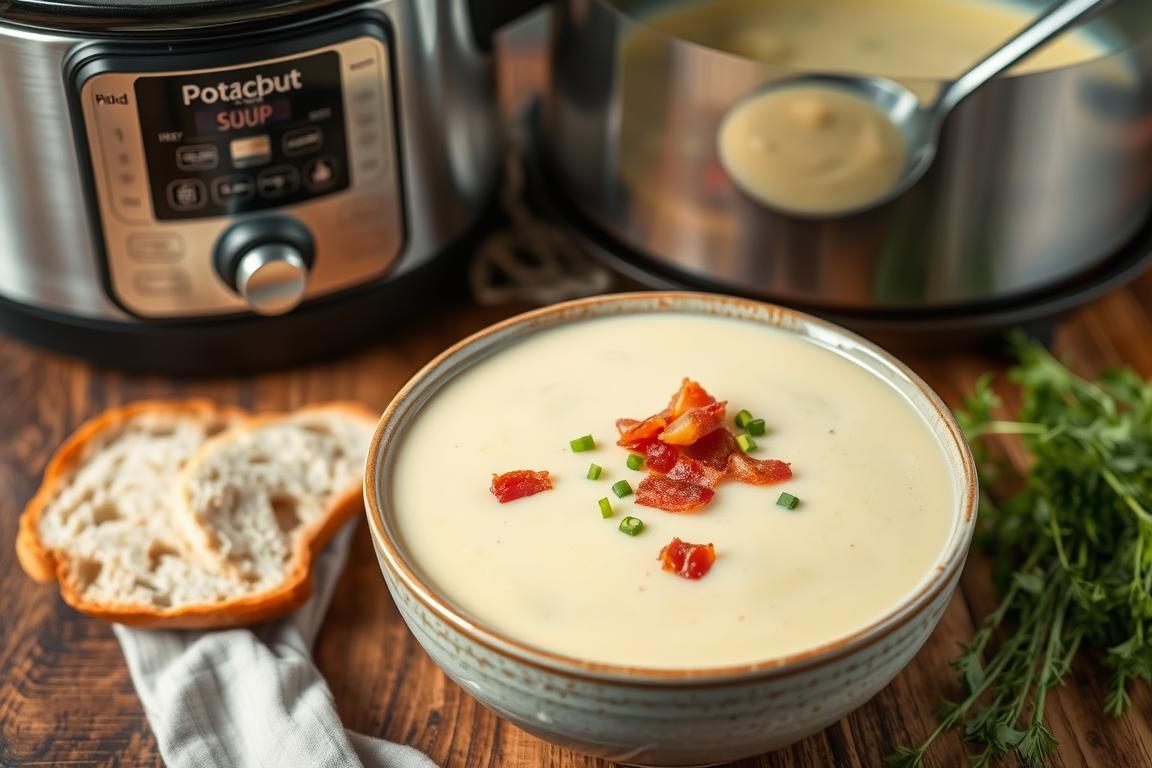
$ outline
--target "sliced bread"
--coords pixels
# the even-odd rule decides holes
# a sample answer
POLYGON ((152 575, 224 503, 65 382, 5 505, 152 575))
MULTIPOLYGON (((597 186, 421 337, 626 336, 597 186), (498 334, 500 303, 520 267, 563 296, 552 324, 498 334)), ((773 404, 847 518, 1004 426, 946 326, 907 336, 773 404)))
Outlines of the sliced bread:
POLYGON ((267 589, 285 581, 285 569, 306 568, 310 559, 308 551, 317 541, 325 540, 360 502, 364 459, 376 419, 360 406, 339 403, 302 409, 292 414, 261 417, 208 441, 188 464, 183 473, 184 510, 192 519, 191 529, 201 533, 200 547, 214 554, 221 572, 233 574, 253 589, 267 589))
POLYGON ((34 579, 59 582, 64 601, 92 616, 134 625, 199 628, 233 626, 283 615, 301 604, 311 592, 310 557, 344 521, 360 509, 360 474, 375 417, 358 405, 338 404, 308 408, 291 414, 250 418, 241 411, 201 401, 139 403, 109 412, 81 427, 51 459, 41 488, 23 513, 17 547, 21 564, 34 579))

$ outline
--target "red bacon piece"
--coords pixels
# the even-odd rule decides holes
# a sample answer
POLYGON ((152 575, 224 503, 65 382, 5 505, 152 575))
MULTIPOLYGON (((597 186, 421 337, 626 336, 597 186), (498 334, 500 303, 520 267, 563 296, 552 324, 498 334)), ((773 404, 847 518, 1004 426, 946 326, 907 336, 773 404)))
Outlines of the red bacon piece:
POLYGON ((709 572, 716 558, 716 553, 713 544, 701 545, 684 542, 677 537, 662 549, 658 557, 664 570, 688 579, 696 580, 701 578, 709 572))
POLYGON ((619 434, 622 435, 627 433, 639 426, 642 422, 639 420, 627 418, 621 418, 616 420, 615 424, 619 434))
POLYGON ((520 470, 515 470, 501 474, 493 474, 490 490, 500 503, 505 503, 552 489, 552 485, 548 471, 520 470))
POLYGON ((715 494, 712 489, 689 482, 656 475, 649 475, 642 480, 635 491, 637 504, 675 513, 689 513, 697 511, 709 503, 715 494))
POLYGON ((616 444, 628 448, 640 447, 649 440, 655 439, 664 429, 668 423, 662 415, 655 415, 641 422, 629 419, 621 419, 617 421, 617 428, 621 431, 621 435, 616 444))
POLYGON ((698 460, 715 470, 727 471, 729 457, 735 454, 744 454, 734 436, 726 429, 718 429, 706 435, 694 443, 681 448, 685 456, 698 460))
POLYGON ((671 445, 684 446, 692 445, 706 435, 722 428, 726 407, 726 402, 721 401, 688 410, 668 425, 659 435, 660 440, 671 445))
MULTIPOLYGON (((679 456, 673 466, 664 473, 667 478, 688 482, 700 486, 711 488, 716 486, 725 476, 725 472, 713 468, 698 460, 685 456, 679 456)), ((648 464, 653 469, 657 469, 650 463, 648 464)))
POLYGON ((692 409, 712 404, 716 400, 699 383, 688 378, 684 378, 679 390, 672 398, 667 408, 661 413, 670 423, 692 409))
POLYGON ((787 463, 776 459, 758 460, 740 451, 730 456, 727 461, 727 475, 740 482, 755 485, 768 485, 785 481, 791 479, 792 475, 791 466, 787 463))
POLYGON ((643 446, 643 449, 649 469, 661 473, 667 473, 673 469, 681 458, 678 449, 658 440, 651 440, 643 446))

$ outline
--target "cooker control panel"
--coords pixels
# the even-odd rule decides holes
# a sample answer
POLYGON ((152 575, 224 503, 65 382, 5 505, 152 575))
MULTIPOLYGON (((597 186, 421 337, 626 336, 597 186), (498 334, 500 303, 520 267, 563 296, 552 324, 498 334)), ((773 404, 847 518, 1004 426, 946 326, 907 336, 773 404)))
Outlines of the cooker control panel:
POLYGON ((149 58, 122 50, 100 51, 72 70, 83 122, 83 142, 91 162, 93 194, 111 294, 128 311, 147 318, 183 318, 269 309, 217 266, 222 239, 238 225, 280 216, 296 221, 313 244, 306 284, 300 283, 300 301, 379 279, 400 254, 404 237, 388 33, 382 23, 362 21, 275 43, 149 58))

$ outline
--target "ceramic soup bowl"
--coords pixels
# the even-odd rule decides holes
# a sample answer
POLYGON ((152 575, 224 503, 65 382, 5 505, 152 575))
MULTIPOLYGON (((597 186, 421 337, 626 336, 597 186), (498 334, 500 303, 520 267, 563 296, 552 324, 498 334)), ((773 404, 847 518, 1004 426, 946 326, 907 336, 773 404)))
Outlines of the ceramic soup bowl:
MULTIPOLYGON (((712 294, 652 292, 612 295, 561 304, 521 315, 483 330, 448 349, 414 376, 383 413, 368 455, 365 486, 367 516, 380 566, 389 590, 411 632, 436 664, 452 679, 492 711, 545 740, 619 763, 653 766, 686 766, 722 763, 781 748, 829 726, 872 698, 909 663, 938 623, 956 587, 972 536, 977 498, 976 473, 962 434, 948 409, 920 378, 882 349, 829 323, 779 307, 712 294), (671 313, 690 318, 723 318, 766 327, 835 353, 893 389, 922 422, 942 455, 950 494, 948 527, 941 548, 906 594, 866 625, 801 650, 735 664, 695 664, 681 668, 608 662, 545 648, 479 618, 441 591, 402 535, 395 492, 398 452, 413 423, 447 384, 479 363, 543 332, 596 318, 624 316, 666 316, 671 313)), ((495 506, 483 476, 477 480, 476 515, 495 506)), ((676 579, 652 566, 658 578, 676 579)), ((609 536, 616 521, 606 521, 609 536)))

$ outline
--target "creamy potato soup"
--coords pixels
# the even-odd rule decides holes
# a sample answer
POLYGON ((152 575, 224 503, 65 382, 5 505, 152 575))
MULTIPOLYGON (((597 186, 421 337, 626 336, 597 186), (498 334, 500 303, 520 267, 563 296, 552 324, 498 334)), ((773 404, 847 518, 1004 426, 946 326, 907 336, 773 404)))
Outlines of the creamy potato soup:
MULTIPOLYGON (((902 78, 948 79, 959 75, 990 50, 1025 26, 1038 11, 1016 4, 968 0, 701 0, 674 4, 667 9, 641 16, 646 24, 696 43, 797 70, 850 72, 902 78)), ((1102 55, 1099 45, 1083 34, 1065 34, 1018 65, 1014 72, 1031 72, 1079 63, 1102 55)))
POLYGON ((852 362, 823 347, 750 322, 669 313, 584 320, 536 334, 489 357, 447 383, 416 415, 399 444, 384 492, 391 494, 400 545, 425 578, 461 611, 501 633, 545 650, 591 661, 657 668, 719 667, 760 661, 828 644, 879 619, 930 577, 953 527, 957 502, 944 450, 927 424, 899 393, 852 362), (676 514, 635 504, 635 496, 616 498, 610 485, 626 479, 635 489, 647 473, 626 467, 628 451, 617 446, 616 418, 643 418, 663 408, 687 375, 728 404, 727 426, 742 408, 767 422, 751 456, 791 461, 793 479, 765 487, 722 481, 711 503, 694 514, 676 514), (716 560, 707 575, 694 581, 663 570, 657 556, 673 538, 715 546, 716 560), (526 469, 549 471, 554 489, 502 504, 489 490, 493 474, 526 469), (632 537, 618 530, 625 515, 643 519, 645 530, 632 537), (590 433, 596 448, 574 453, 568 442, 590 433), (776 503, 782 491, 800 499, 791 511, 776 503), (603 519, 597 500, 610 500, 615 516, 603 519), (599 481, 586 479, 590 462, 604 467, 599 481))
POLYGON ((908 155, 901 135, 886 115, 869 102, 853 94, 830 87, 800 86, 771 89, 736 106, 722 123, 718 139, 718 151, 726 170, 750 194, 769 205, 807 213, 831 213, 870 204, 892 190, 902 177, 908 155))

